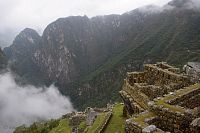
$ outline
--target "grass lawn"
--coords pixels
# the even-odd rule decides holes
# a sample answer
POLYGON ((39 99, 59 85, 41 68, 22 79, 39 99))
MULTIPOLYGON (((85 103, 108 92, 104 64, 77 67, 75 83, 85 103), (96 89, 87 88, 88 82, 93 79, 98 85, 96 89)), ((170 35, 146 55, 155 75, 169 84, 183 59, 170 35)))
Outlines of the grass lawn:
POLYGON ((104 122, 106 118, 107 113, 100 113, 102 114, 98 115, 92 126, 89 128, 88 133, 94 133, 98 132, 98 127, 100 127, 104 122))
POLYGON ((69 125, 69 120, 67 119, 62 119, 61 121, 60 119, 59 125, 55 128, 54 128, 48 133, 71 133, 69 125))
POLYGON ((81 129, 85 129, 87 126, 86 121, 84 121, 80 123, 79 128, 81 129))
POLYGON ((125 122, 126 118, 123 117, 123 106, 125 105, 117 104, 116 104, 113 109, 113 114, 111 120, 110 120, 108 125, 105 131, 105 133, 125 133, 125 122))

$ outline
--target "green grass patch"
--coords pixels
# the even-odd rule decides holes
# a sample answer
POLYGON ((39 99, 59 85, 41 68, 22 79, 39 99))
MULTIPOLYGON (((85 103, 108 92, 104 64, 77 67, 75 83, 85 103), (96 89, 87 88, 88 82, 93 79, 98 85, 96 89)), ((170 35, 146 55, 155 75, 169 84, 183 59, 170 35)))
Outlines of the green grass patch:
POLYGON ((185 110, 179 107, 177 107, 173 105, 171 105, 165 102, 166 101, 171 100, 169 99, 173 99, 179 96, 183 96, 184 95, 200 88, 200 84, 195 84, 197 85, 194 85, 187 87, 184 89, 180 91, 178 91, 173 95, 169 95, 165 97, 163 98, 165 99, 159 100, 156 102, 154 102, 158 105, 162 105, 166 108, 169 108, 170 110, 177 111, 183 113, 185 112, 185 110))
POLYGON ((71 131, 69 125, 69 120, 67 119, 61 119, 58 126, 57 127, 52 129, 49 133, 71 133, 71 131))
POLYGON ((150 118, 155 116, 155 114, 151 112, 147 112, 147 113, 137 116, 139 117, 133 118, 133 122, 134 121, 138 123, 143 127, 149 126, 144 122, 146 120, 144 119, 150 118))
POLYGON ((107 113, 100 113, 102 114, 98 115, 92 126, 89 128, 88 133, 94 133, 98 132, 98 128, 103 124, 104 124, 106 117, 107 113))
POLYGON ((87 126, 86 121, 84 121, 80 123, 79 126, 80 129, 85 129, 87 126))
POLYGON ((109 122, 108 126, 106 128, 105 133, 125 133, 125 120, 128 118, 123 117, 123 106, 125 105, 117 104, 116 104, 113 109, 113 114, 111 120, 109 122))

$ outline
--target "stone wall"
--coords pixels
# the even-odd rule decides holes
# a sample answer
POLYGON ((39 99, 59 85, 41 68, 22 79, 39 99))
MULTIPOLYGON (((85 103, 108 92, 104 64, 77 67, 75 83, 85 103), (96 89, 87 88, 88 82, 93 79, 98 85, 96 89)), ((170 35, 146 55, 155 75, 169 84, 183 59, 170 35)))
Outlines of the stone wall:
POLYGON ((131 86, 127 80, 125 80, 123 88, 123 92, 127 92, 125 93, 124 93, 123 97, 124 97, 129 96, 130 96, 131 97, 129 98, 129 97, 127 98, 129 99, 132 98, 132 102, 133 101, 135 102, 142 107, 142 108, 147 109, 148 105, 147 107, 149 101, 148 97, 144 94, 140 92, 139 88, 138 88, 135 86, 131 86), (129 95, 124 95, 127 94, 129 95))
POLYGON ((137 126, 139 125, 133 121, 131 120, 133 119, 128 119, 127 118, 126 123, 125 127, 126 125, 125 129, 127 133, 141 133, 143 128, 141 126, 137 126))
POLYGON ((150 112, 147 111, 143 112, 137 115, 133 116, 134 117, 126 120, 125 129, 127 133, 150 133, 146 130, 148 129, 151 130, 152 133, 156 132, 163 133, 165 132, 163 131, 155 126, 156 125, 152 125, 154 126, 154 129, 153 130, 149 129, 149 128, 153 122, 157 121, 157 119, 158 119, 156 115, 150 112))
POLYGON ((200 81, 200 63, 198 62, 189 62, 183 67, 185 68, 183 68, 186 74, 189 75, 191 82, 195 83, 199 83, 200 81))
POLYGON ((162 69, 177 69, 179 68, 174 68, 174 67, 170 65, 165 62, 158 62, 155 64, 154 65, 162 69))
POLYGON ((86 120, 86 124, 88 125, 92 125, 95 119, 99 113, 95 111, 94 110, 93 108, 89 108, 87 111, 86 120))
POLYGON ((183 85, 186 86, 189 84, 189 80, 187 76, 184 76, 180 74, 174 73, 166 69, 162 69, 156 66, 157 65, 148 64, 144 66, 145 78, 147 83, 150 84, 160 85, 174 83, 178 83, 183 85))
POLYGON ((200 89, 196 89, 198 90, 195 90, 179 97, 176 97, 168 102, 171 104, 174 105, 178 104, 177 105, 188 108, 192 109, 196 107, 199 107, 200 105, 200 89))
POLYGON ((200 84, 193 84, 191 81, 189 76, 184 74, 180 73, 180 69, 175 68, 165 63, 161 62, 156 64, 150 64, 144 65, 144 72, 132 72, 127 74, 127 78, 124 80, 124 84, 122 90, 120 93, 123 101, 124 101, 126 109, 130 111, 127 112, 133 116, 126 121, 126 131, 129 133, 135 133, 148 132, 153 127, 155 132, 159 132, 168 131, 175 133, 187 133, 198 130, 198 128, 191 126, 191 122, 195 119, 200 116, 200 84))
POLYGON ((124 91, 122 91, 120 92, 121 96, 121 97, 123 101, 126 108, 126 110, 129 114, 130 115, 137 113, 139 113, 143 111, 144 111, 144 109, 140 107, 141 106, 137 104, 131 96, 124 91))
POLYGON ((85 121, 86 117, 86 115, 84 114, 77 114, 73 116, 72 115, 69 119, 70 121, 70 125, 75 126, 73 125, 78 125, 83 121, 85 121))
POLYGON ((193 96, 192 97, 188 99, 183 99, 185 100, 181 102, 177 105, 181 105, 180 106, 192 109, 199 107, 200 107, 200 94, 193 96))
MULTIPOLYGON (((190 124, 198 115, 194 110, 186 108, 177 105, 180 103, 180 102, 189 100, 189 99, 199 95, 200 93, 200 83, 199 85, 197 84, 198 85, 193 85, 183 89, 177 91, 170 94, 166 95, 162 98, 158 98, 154 99, 154 101, 149 102, 149 109, 157 115, 160 119, 160 121, 157 126, 161 128, 162 129, 166 129, 164 130, 177 133, 180 132, 185 132, 183 133, 191 132, 190 125, 190 124)), ((190 103, 195 105, 200 103, 198 102, 200 101, 195 102, 197 103, 190 103)), ((185 103, 183 102, 182 104, 188 105, 188 103, 186 101, 185 103)))
POLYGON ((166 131, 174 132, 175 133, 182 132, 186 133, 190 132, 190 128, 189 126, 192 121, 194 118, 193 114, 191 114, 187 112, 182 113, 177 111, 174 111, 164 107, 155 105, 152 105, 150 108, 151 112, 152 111, 159 116, 160 120, 157 124, 158 124, 157 126, 162 129, 166 131))
POLYGON ((145 73, 143 72, 131 72, 127 73, 127 78, 128 82, 132 85, 135 83, 144 83, 145 81, 145 73))
POLYGON ((200 131, 200 118, 196 118, 195 121, 194 119, 190 125, 190 128, 192 133, 199 133, 200 131))
POLYGON ((168 64, 161 62, 153 65, 151 64, 144 65, 144 72, 131 72, 127 73, 127 77, 124 83, 125 85, 123 88, 123 90, 125 90, 129 93, 134 95, 138 92, 144 93, 142 94, 138 94, 141 95, 145 94, 148 98, 145 98, 151 100, 156 97, 161 96, 168 93, 179 89, 190 84, 190 82, 187 76, 185 76, 179 73, 181 71, 178 69, 173 67, 168 65, 168 64), (132 88, 132 89, 129 88, 133 87, 132 88), (128 83, 129 85, 126 84, 128 83), (131 87, 128 86, 130 85, 131 87))

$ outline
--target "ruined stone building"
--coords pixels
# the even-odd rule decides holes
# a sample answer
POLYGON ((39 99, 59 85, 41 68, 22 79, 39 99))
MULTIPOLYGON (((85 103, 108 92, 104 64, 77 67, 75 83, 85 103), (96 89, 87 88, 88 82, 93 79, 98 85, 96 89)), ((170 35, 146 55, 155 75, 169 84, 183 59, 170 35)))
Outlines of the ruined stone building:
POLYGON ((126 132, 131 133, 139 133, 143 132, 160 133, 168 132, 177 133, 200 133, 200 89, 199 78, 197 74, 199 70, 198 64, 192 63, 188 63, 184 68, 184 72, 181 72, 180 69, 171 66, 164 62, 160 62, 156 64, 148 64, 144 65, 144 72, 133 72, 127 73, 127 77, 124 81, 123 89, 119 92, 124 103, 125 107, 124 111, 131 117, 126 120, 126 132))

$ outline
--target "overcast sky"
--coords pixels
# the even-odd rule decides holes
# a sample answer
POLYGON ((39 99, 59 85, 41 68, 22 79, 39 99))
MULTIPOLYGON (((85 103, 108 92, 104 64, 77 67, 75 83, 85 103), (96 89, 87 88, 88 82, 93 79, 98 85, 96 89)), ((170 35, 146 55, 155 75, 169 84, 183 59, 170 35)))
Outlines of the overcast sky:
POLYGON ((10 31, 13 31, 18 32, 27 27, 33 28, 37 30, 42 32, 43 29, 50 23, 58 18, 63 17, 79 15, 86 15, 90 17, 98 15, 115 14, 121 14, 123 13, 148 4, 162 5, 166 3, 171 0, 0 0, 0 21, 1 19, 0 28, 0 34, 10 31))

